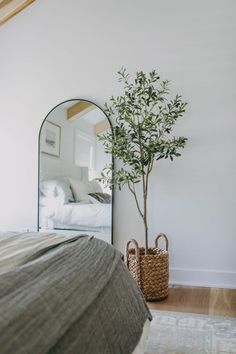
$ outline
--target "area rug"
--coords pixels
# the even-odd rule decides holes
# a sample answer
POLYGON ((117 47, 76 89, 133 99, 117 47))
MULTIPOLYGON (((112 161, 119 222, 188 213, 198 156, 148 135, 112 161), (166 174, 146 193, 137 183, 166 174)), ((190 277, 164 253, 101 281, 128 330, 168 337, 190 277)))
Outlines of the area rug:
POLYGON ((148 354, 236 354, 236 318, 213 316, 201 315, 189 313, 171 312, 152 310, 153 320, 151 323, 147 348, 145 353, 148 354))

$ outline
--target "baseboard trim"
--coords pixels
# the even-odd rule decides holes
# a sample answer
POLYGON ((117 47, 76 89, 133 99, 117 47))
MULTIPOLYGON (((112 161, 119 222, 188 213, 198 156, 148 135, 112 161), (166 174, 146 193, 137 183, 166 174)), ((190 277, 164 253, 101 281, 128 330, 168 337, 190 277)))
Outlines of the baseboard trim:
POLYGON ((214 270, 200 269, 194 269, 174 268, 170 268, 170 284, 177 285, 195 286, 206 287, 228 288, 232 289, 236 289, 236 272, 228 271, 227 272, 223 271, 214 270))

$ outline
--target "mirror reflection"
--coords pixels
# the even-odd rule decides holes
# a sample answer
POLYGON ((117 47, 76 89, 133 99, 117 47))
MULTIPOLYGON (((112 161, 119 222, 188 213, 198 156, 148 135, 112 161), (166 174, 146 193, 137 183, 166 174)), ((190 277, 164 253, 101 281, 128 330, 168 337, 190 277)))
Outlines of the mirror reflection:
POLYGON ((39 140, 39 194, 38 223, 39 231, 46 231, 53 230, 57 232, 81 233, 91 234, 108 242, 112 243, 112 191, 106 187, 98 180, 105 165, 112 163, 111 156, 105 153, 102 142, 98 140, 99 135, 112 127, 103 111, 91 102, 83 100, 70 100, 59 105, 50 112, 42 124, 39 140))

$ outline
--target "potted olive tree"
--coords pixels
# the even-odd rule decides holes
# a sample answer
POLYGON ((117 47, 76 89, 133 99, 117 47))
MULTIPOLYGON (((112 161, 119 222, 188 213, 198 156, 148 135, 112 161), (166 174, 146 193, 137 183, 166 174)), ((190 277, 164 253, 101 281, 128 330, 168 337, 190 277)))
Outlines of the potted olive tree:
MULTIPOLYGON (((139 248, 137 242, 133 240, 136 250, 126 250, 127 254, 127 263, 131 271, 141 287, 146 298, 155 299, 165 297, 154 291, 145 294, 144 283, 147 281, 143 278, 148 278, 148 282, 152 287, 156 288, 155 282, 160 282, 159 275, 156 280, 154 274, 160 273, 156 265, 157 258, 160 260, 161 251, 156 248, 149 248, 147 214, 148 216, 148 209, 147 205, 149 188, 149 179, 153 169, 154 162, 163 159, 168 159, 172 160, 176 157, 181 156, 180 151, 186 146, 187 137, 176 137, 172 135, 172 130, 178 118, 183 115, 187 103, 182 100, 181 96, 177 95, 172 99, 168 99, 169 91, 169 81, 161 81, 156 69, 147 74, 141 71, 137 72, 133 80, 132 80, 124 67, 118 72, 119 80, 123 85, 123 94, 119 96, 111 98, 109 103, 105 103, 105 112, 110 120, 114 122, 112 132, 107 132, 99 137, 103 142, 106 152, 112 154, 115 160, 119 161, 121 166, 110 173, 111 166, 106 166, 102 173, 102 182, 111 187, 116 186, 120 189, 126 184, 130 192, 133 196, 139 213, 143 221, 145 248, 139 248), (138 195, 136 185, 141 182, 142 195, 138 195), (142 269, 145 263, 149 274, 145 277, 142 269), (152 259, 154 263, 151 267, 152 259)), ((163 254, 167 260, 169 254, 163 254)))

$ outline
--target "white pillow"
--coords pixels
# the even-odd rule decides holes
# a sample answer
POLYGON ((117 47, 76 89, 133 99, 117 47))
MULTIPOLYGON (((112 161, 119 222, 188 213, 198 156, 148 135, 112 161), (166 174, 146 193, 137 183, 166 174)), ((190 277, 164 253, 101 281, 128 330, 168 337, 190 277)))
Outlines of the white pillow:
POLYGON ((73 193, 75 197, 76 202, 84 201, 89 202, 89 195, 88 197, 89 189, 89 183, 83 182, 74 178, 69 178, 70 183, 73 193))
POLYGON ((92 179, 94 180, 89 181, 89 193, 102 193, 103 191, 99 183, 96 179, 92 179))
POLYGON ((55 197, 56 195, 56 180, 48 180, 40 182, 40 191, 44 196, 49 197, 55 197))
POLYGON ((66 182, 58 180, 54 179, 56 180, 50 180, 42 181, 40 184, 40 190, 43 195, 50 198, 55 197, 59 198, 62 204, 66 204, 70 202, 74 202, 74 198, 71 190, 69 186, 66 182))
POLYGON ((59 197, 49 197, 41 196, 40 199, 40 207, 47 207, 48 210, 55 210, 55 208, 61 205, 64 205, 63 200, 59 197))

